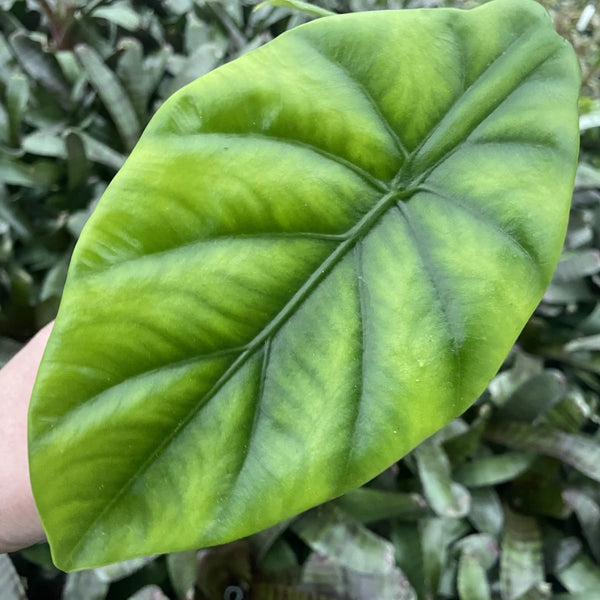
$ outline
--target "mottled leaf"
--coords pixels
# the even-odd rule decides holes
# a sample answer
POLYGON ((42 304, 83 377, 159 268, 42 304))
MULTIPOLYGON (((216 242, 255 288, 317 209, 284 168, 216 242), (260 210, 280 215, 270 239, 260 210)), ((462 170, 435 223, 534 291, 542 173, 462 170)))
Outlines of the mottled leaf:
POLYGON ((500 581, 502 600, 516 600, 533 588, 545 581, 541 537, 538 525, 535 519, 515 512, 506 507, 502 540, 500 568, 500 581))
POLYGON ((393 568, 388 571, 378 573, 353 570, 343 566, 333 558, 316 554, 312 554, 303 565, 301 585, 319 593, 335 594, 335 598, 343 598, 349 600, 371 600, 375 598, 379 600, 417 600, 417 596, 404 575, 399 569, 393 568))
POLYGON ((595 440, 585 436, 570 434, 544 426, 533 427, 524 423, 502 421, 489 426, 485 434, 488 439, 516 449, 539 453, 554 457, 574 467, 596 481, 600 481, 600 447, 595 440))
POLYGON ((326 505, 314 511, 310 511, 294 522, 290 528, 314 551, 320 555, 329 556, 339 564, 352 570, 365 573, 385 573, 394 570, 394 550, 392 544, 377 535, 332 505, 326 505))

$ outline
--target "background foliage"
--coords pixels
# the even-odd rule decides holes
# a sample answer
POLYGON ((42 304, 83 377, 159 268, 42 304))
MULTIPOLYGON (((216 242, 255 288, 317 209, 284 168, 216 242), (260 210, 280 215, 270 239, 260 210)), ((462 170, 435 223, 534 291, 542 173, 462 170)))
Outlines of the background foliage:
MULTIPOLYGON (((67 576, 53 567, 44 544, 0 559, 0 598, 81 599, 173 598, 278 600, 451 598, 516 600, 600 598, 600 250, 600 14, 581 0, 545 1, 559 32, 572 42, 581 60, 584 81, 581 102, 582 151, 564 253, 551 286, 501 370, 477 403, 465 414, 363 488, 252 538, 217 548, 148 558, 67 576)), ((253 9, 254 0, 91 0, 0 0, 0 365, 56 313, 71 251, 84 223, 156 108, 179 87, 311 17, 284 6, 253 9)), ((314 4, 336 12, 427 6, 474 6, 480 0, 323 0, 314 4)))

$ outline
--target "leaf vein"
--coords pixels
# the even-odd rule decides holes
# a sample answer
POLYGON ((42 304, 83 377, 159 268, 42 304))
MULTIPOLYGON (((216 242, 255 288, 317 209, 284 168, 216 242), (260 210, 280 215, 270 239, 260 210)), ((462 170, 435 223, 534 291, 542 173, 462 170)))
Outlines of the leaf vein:
POLYGON ((539 262, 529 249, 525 247, 514 234, 497 222, 483 211, 477 209, 460 201, 455 198, 451 198, 439 191, 429 186, 421 186, 420 190, 429 193, 441 200, 445 200, 453 206, 457 208, 478 222, 486 226, 496 232, 528 259, 534 266, 538 266, 539 262))
POLYGON ((334 162, 357 175, 373 188, 381 192, 387 192, 389 188, 388 184, 371 174, 367 170, 353 162, 337 154, 328 151, 313 144, 292 138, 256 132, 243 133, 239 132, 232 133, 224 132, 201 132, 197 134, 203 137, 219 137, 224 136, 228 138, 239 139, 250 139, 254 141, 263 141, 289 145, 307 150, 331 161, 334 162))
POLYGON ((435 275, 434 262, 426 245, 422 243, 421 236, 417 230, 415 219, 411 216, 407 203, 396 202, 396 207, 406 223, 410 239, 416 251, 422 266, 422 271, 432 290, 437 306, 438 311, 444 323, 451 347, 451 351, 455 364, 453 371, 455 376, 455 391, 457 406, 459 403, 462 380, 461 365, 461 350, 464 339, 464 331, 457 327, 447 308, 451 304, 452 294, 445 293, 435 275))
POLYGON ((332 68, 341 73, 364 98, 370 106, 377 119, 385 130, 392 141, 396 149, 405 159, 409 157, 409 153, 390 122, 381 111, 381 108, 368 89, 356 76, 340 63, 335 62, 318 48, 310 43, 303 44, 328 64, 332 68))
POLYGON ((364 281, 364 274, 362 250, 362 243, 358 242, 353 249, 356 276, 357 314, 359 324, 360 340, 360 373, 358 379, 359 384, 356 394, 357 398, 349 430, 348 452, 343 468, 341 472, 343 477, 347 479, 348 470, 351 463, 354 452, 354 447, 357 434, 357 429, 360 419, 364 398, 365 362, 366 330, 366 320, 367 314, 366 293, 364 281))
MULTIPOLYGON (((521 86, 538 68, 558 53, 562 49, 555 46, 553 50, 547 54, 540 56, 537 61, 532 61, 529 69, 519 77, 513 80, 511 89, 506 93, 494 98, 490 105, 472 125, 466 135, 460 139, 447 151, 431 165, 413 177, 415 185, 422 183, 436 168, 442 164, 463 146, 473 133, 481 127, 521 86)), ((528 42, 532 33, 536 33, 537 28, 533 26, 523 32, 499 55, 495 58, 456 100, 435 126, 411 154, 408 162, 412 164, 427 145, 440 131, 444 134, 444 126, 451 122, 454 114, 459 111, 470 98, 477 98, 477 90, 482 84, 492 68, 508 55, 520 49, 520 44, 528 42)), ((396 184, 404 174, 402 169, 391 184, 396 184)))

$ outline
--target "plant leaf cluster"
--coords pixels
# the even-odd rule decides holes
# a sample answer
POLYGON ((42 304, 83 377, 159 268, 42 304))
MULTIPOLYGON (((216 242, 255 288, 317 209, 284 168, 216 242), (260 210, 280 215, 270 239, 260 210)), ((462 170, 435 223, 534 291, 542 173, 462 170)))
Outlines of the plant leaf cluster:
MULTIPOLYGON (((373 598, 548 599, 593 598, 600 586, 600 441, 598 407, 600 388, 600 332, 598 236, 600 232, 600 146, 596 128, 583 131, 583 148, 564 253, 550 288, 501 370, 473 408, 363 488, 242 542, 199 552, 184 552, 66 575, 54 568, 44 545, 14 554, 0 564, 0 589, 10 598, 259 598, 270 599, 373 598)), ((0 358, 6 360, 31 333, 55 314, 73 245, 87 217, 151 115, 167 96, 190 80, 301 22, 305 18, 282 7, 266 7, 254 13, 245 3, 172 1, 145 11, 136 2, 56 3, 58 18, 53 21, 37 2, 2 2, 0 52, 0 244, 0 358)), ((392 2, 320 2, 326 10, 382 8, 392 2)), ((590 60, 583 40, 581 58, 590 60)), ((599 100, 592 96, 585 101, 591 107, 599 100)))

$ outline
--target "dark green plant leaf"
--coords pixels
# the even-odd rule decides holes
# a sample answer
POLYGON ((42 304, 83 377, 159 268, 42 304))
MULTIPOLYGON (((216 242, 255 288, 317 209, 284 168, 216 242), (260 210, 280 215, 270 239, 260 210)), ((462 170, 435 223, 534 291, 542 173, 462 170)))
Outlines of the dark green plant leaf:
MULTIPOLYGON (((68 154, 64 136, 59 134, 59 132, 54 130, 37 130, 37 131, 25 137, 22 141, 22 146, 24 150, 32 154, 42 156, 49 156, 59 158, 67 158, 68 154)), ((71 132, 78 135, 82 139, 86 156, 90 160, 112 168, 116 171, 122 166, 125 161, 125 156, 98 140, 86 133, 78 130, 72 130, 71 132)))
POLYGON ((282 521, 271 527, 256 533, 249 538, 252 547, 253 555, 259 560, 269 551, 271 547, 287 528, 293 520, 293 518, 285 521, 282 521))
POLYGON ((543 419, 544 424, 550 427, 560 429, 569 433, 578 433, 590 417, 593 417, 593 411, 581 391, 575 389, 571 389, 566 397, 550 409, 543 419))
POLYGON ((6 157, 0 156, 0 181, 6 184, 29 187, 43 186, 50 185, 53 181, 52 173, 50 169, 45 169, 42 163, 28 164, 14 160, 7 156, 6 157))
POLYGON ((485 570, 477 558, 468 552, 463 552, 460 558, 457 579, 457 584, 460 600, 491 600, 491 593, 489 587, 485 570))
POLYGON ((27 600, 26 594, 20 579, 11 561, 10 557, 6 554, 0 554, 0 597, 4 600, 27 600))
POLYGON ((213 42, 209 42, 199 47, 184 61, 167 90, 167 94, 170 95, 191 82, 215 68, 221 60, 224 54, 224 49, 213 42))
POLYGON ((291 545, 280 537, 273 545, 260 561, 259 566, 261 571, 267 573, 270 571, 288 573, 298 569, 299 565, 299 561, 291 545))
POLYGON ((13 230, 15 235, 25 241, 27 241, 31 239, 33 229, 31 224, 27 218, 15 203, 11 203, 9 199, 8 194, 4 185, 0 184, 0 222, 3 222, 13 230))
POLYGON ((290 544, 279 537, 269 549, 264 556, 260 558, 258 565, 261 572, 267 573, 272 572, 282 572, 289 573, 298 570, 298 558, 294 552, 290 544))
POLYGON ((391 538, 394 548, 395 559, 396 563, 407 577, 412 586, 416 591, 419 598, 423 597, 425 590, 425 582, 423 558, 423 552, 421 542, 421 534, 417 523, 407 523, 398 521, 392 523, 391 538))
POLYGON ((499 549, 498 544, 495 538, 488 534, 471 534, 461 539, 454 544, 452 549, 454 553, 460 556, 467 554, 476 558, 477 560, 484 569, 490 569, 497 561, 499 554, 499 549))
POLYGON ((430 512, 422 495, 393 492, 368 488, 358 488, 345 494, 335 501, 336 505, 359 521, 366 523, 385 519, 394 518, 413 520, 426 516, 430 512))
POLYGON ((420 445, 414 452, 425 497, 433 510, 440 516, 461 517, 468 514, 470 506, 470 497, 468 492, 463 486, 452 481, 449 462, 441 447, 429 441, 420 445))
POLYGON ((559 482, 559 471, 561 467, 560 461, 549 457, 539 456, 532 464, 528 471, 513 481, 511 488, 512 501, 526 514, 540 516, 548 516, 559 519, 567 518, 570 512, 562 496, 563 487, 559 482))
POLYGON ((104 600, 109 589, 110 583, 104 579, 100 579, 94 570, 84 570, 76 573, 70 573, 66 579, 62 597, 62 600, 104 600))
POLYGON ((394 552, 392 544, 374 533, 332 505, 325 505, 316 510, 308 512, 297 520, 291 526, 292 530, 317 554, 330 557, 342 566, 358 572, 369 573, 386 573, 394 570, 394 552))
POLYGON ((600 333, 592 335, 574 339, 569 342, 565 347, 566 352, 589 351, 600 351, 600 333))
POLYGON ((508 452, 503 454, 476 459, 470 462, 464 464, 455 471, 454 476, 457 481, 468 487, 484 487, 509 481, 526 471, 532 463, 535 458, 534 454, 518 452, 508 452))
POLYGON ((22 69, 35 81, 47 89, 63 108, 68 109, 70 105, 69 95, 69 86, 58 64, 54 55, 44 51, 40 42, 35 36, 29 36, 19 31, 11 35, 8 39, 10 46, 15 58, 19 63, 22 69))
POLYGON ((600 508, 597 502, 584 492, 575 488, 569 488, 562 493, 565 500, 572 508, 579 521, 584 535, 587 540, 595 560, 600 563, 600 508))
POLYGON ((547 573, 553 575, 563 570, 571 564, 581 552, 582 548, 582 544, 580 540, 574 536, 564 537, 561 531, 553 528, 546 528, 543 541, 544 559, 547 573))
POLYGON ((516 513, 505 506, 505 514, 501 553, 500 570, 500 581, 503 600, 517 600, 527 592, 545 581, 544 572, 541 537, 538 525, 535 519, 516 513))
POLYGON ((581 553, 571 564, 556 574, 557 578, 566 589, 570 592, 576 593, 583 592, 590 594, 595 593, 600 589, 600 567, 585 554, 581 553))
POLYGON ((196 550, 190 550, 168 554, 166 558, 166 564, 171 583, 179 600, 186 600, 189 596, 195 585, 198 578, 198 559, 196 550))
POLYGON ((557 266, 554 279, 562 282, 575 280, 579 278, 596 274, 600 271, 600 253, 598 250, 587 249, 569 253, 562 257, 557 266))
POLYGON ((575 185, 577 189, 596 189, 600 188, 600 169, 597 168, 585 162, 581 162, 578 166, 576 176, 575 185))
POLYGON ((468 516, 469 520, 477 530, 483 533, 488 533, 492 535, 498 535, 502 529, 504 520, 503 511, 500 499, 497 492, 492 488, 482 488, 470 490, 471 502, 471 508, 468 516))
POLYGON ((517 391, 522 386, 531 378, 542 373, 543 369, 543 362, 539 357, 535 357, 520 351, 516 346, 511 354, 514 358, 514 364, 493 378, 488 387, 491 398, 496 405, 501 406, 505 404, 517 391))
POLYGON ((443 449, 453 467, 459 464, 469 457, 475 454, 481 443, 481 439, 491 413, 489 406, 481 406, 481 408, 478 416, 466 431, 450 438, 443 443, 443 449))
POLYGON ((134 108, 126 92, 116 76, 103 62, 96 52, 91 47, 81 44, 75 47, 75 52, 82 64, 90 83, 96 90, 104 105, 111 116, 119 132, 127 150, 131 149, 138 139, 141 128, 134 108))
POLYGON ((59 571, 54 567, 49 546, 45 543, 40 544, 36 544, 27 548, 22 549, 19 551, 19 555, 25 557, 30 562, 45 568, 46 573, 51 572, 59 573, 59 571))
POLYGON ((127 38, 120 43, 120 54, 116 72, 129 96, 134 107, 140 123, 145 124, 148 118, 149 100, 156 88, 164 71, 170 51, 168 48, 162 48, 149 56, 144 57, 142 44, 137 39, 127 38))
POLYGON ((21 143, 21 147, 28 153, 39 156, 46 156, 60 158, 66 158, 67 153, 63 137, 59 133, 57 127, 49 130, 38 130, 24 137, 21 143))
POLYGON ((78 132, 83 139, 86 155, 90 160, 117 170, 122 166, 125 161, 125 156, 107 145, 83 132, 78 132))
POLYGON ((449 542, 448 535, 448 523, 449 519, 439 518, 424 519, 420 522, 421 542, 423 572, 425 595, 426 598, 435 598, 437 594, 444 565, 446 561, 448 552, 447 546, 449 542))
MULTIPOLYGON (((380 12, 322 18, 296 29, 189 85, 162 106, 86 226, 73 258, 61 308, 39 372, 30 412, 30 462, 34 492, 56 561, 63 569, 75 569, 139 555, 216 544, 255 532, 369 480, 468 407, 494 375, 549 282, 564 235, 576 157, 578 70, 571 49, 553 30, 544 10, 534 1, 498 0, 470 12, 444 10, 380 12)), ((105 102, 114 119, 136 130, 122 106, 105 102)), ((77 53, 96 68, 100 59, 81 46, 77 53)))
POLYGON ((21 74, 15 73, 8 81, 6 93, 6 98, 7 110, 9 121, 9 138, 12 145, 17 146, 19 140, 23 115, 29 96, 29 87, 27 79, 21 74))
POLYGON ((85 153, 85 145, 80 135, 72 131, 68 131, 65 135, 65 145, 67 154, 68 182, 68 187, 71 191, 76 189, 86 182, 90 170, 90 166, 85 153))
POLYGON ((371 600, 375 598, 379 600, 418 600, 406 577, 396 567, 382 572, 369 572, 353 570, 343 566, 332 557, 312 554, 303 565, 302 571, 301 588, 305 587, 318 593, 325 593, 331 598, 343 598, 347 600, 371 600))
POLYGON ((500 408, 498 413, 501 417, 524 421, 529 423, 539 419, 559 401, 563 398, 566 392, 566 381, 564 375, 560 371, 548 369, 536 376, 530 378, 513 393, 500 408))
POLYGON ((105 19, 112 23, 130 31, 134 31, 140 27, 141 21, 139 14, 128 1, 118 0, 108 5, 99 6, 90 12, 93 17, 105 19))
POLYGON ((488 439, 519 450, 539 453, 554 457, 574 467, 596 481, 600 481, 600 447, 597 442, 588 436, 570 434, 544 426, 533 427, 524 423, 498 421, 488 427, 485 434, 488 439))

